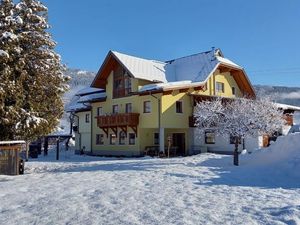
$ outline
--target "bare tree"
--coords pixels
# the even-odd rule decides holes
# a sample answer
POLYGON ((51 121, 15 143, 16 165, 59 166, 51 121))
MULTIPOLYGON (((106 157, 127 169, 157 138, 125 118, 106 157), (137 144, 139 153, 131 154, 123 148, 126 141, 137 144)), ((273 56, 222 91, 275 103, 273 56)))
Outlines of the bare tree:
POLYGON ((246 137, 258 137, 259 135, 268 134, 270 135, 277 131, 279 131, 285 122, 282 112, 275 106, 275 104, 267 99, 252 100, 244 98, 232 99, 217 98, 210 101, 203 101, 198 103, 195 108, 194 116, 196 120, 196 127, 203 133, 206 129, 210 129, 214 130, 216 134, 224 137, 233 136, 235 145, 234 154, 234 158, 233 162, 235 166, 239 164, 238 157, 238 150, 239 140, 246 137))

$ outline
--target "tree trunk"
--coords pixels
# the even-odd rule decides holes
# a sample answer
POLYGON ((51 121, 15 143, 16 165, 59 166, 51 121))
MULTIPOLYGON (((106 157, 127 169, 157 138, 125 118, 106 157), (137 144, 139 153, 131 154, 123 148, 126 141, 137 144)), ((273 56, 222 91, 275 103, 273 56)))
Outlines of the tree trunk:
POLYGON ((239 157, 238 159, 239 155, 238 152, 239 138, 237 137, 235 137, 235 147, 233 161, 234 165, 237 166, 239 165, 239 157))

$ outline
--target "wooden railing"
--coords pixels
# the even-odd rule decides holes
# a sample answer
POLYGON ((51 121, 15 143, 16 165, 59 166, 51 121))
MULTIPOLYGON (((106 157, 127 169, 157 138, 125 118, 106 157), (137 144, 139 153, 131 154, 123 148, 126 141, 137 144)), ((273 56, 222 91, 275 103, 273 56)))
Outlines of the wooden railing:
POLYGON ((103 116, 97 116, 97 123, 98 127, 111 127, 130 126, 137 126, 139 123, 139 113, 122 113, 120 114, 105 115, 103 116))

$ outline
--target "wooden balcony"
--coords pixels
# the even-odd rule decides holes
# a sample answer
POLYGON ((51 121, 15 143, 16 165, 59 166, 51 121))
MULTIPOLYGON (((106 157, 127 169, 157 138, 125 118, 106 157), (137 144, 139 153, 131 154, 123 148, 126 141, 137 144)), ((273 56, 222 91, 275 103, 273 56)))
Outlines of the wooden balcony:
POLYGON ((133 129, 137 137, 137 127, 139 123, 139 113, 122 113, 120 114, 116 114, 100 116, 97 116, 97 123, 98 127, 102 129, 106 134, 108 137, 108 130, 111 129, 115 134, 117 137, 117 129, 119 128, 127 134, 127 127, 129 127, 133 129))

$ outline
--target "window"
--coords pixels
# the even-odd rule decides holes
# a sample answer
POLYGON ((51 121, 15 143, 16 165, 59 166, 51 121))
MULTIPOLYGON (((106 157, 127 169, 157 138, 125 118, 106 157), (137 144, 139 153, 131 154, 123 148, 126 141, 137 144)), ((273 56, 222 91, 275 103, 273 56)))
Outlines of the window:
MULTIPOLYGON (((230 136, 230 144, 235 144, 235 137, 231 135, 230 136)), ((238 139, 238 144, 241 144, 242 143, 241 138, 240 136, 238 139)))
POLYGON ((216 82, 216 92, 219 93, 224 93, 224 83, 220 82, 216 82))
POLYGON ((155 145, 159 145, 159 133, 154 133, 154 143, 155 145))
POLYGON ((205 143, 208 144, 215 144, 215 135, 214 131, 205 131, 205 143))
POLYGON ((176 113, 183 113, 183 110, 182 101, 176 101, 176 113))
POLYGON ((85 117, 85 122, 88 123, 90 122, 90 114, 86 114, 85 117))
POLYGON ((133 133, 129 133, 129 145, 135 145, 135 134, 133 133))
POLYGON ((96 134, 96 145, 103 145, 104 143, 104 135, 102 134, 96 134))
POLYGON ((125 145, 126 135, 124 131, 120 131, 119 136, 119 144, 121 145, 125 145))
POLYGON ((132 86, 132 85, 130 77, 127 77, 129 76, 125 74, 125 95, 126 95, 130 94, 132 86))
POLYGON ((102 107, 98 107, 97 110, 97 116, 99 116, 103 115, 103 108, 102 107))
POLYGON ((132 104, 131 103, 127 103, 125 106, 125 112, 127 113, 131 113, 132 111, 132 104))
POLYGON ((110 145, 115 145, 116 143, 116 135, 114 134, 110 134, 110 145))
POLYGON ((232 95, 235 95, 236 93, 235 87, 232 87, 232 95))
POLYGON ((118 107, 118 105, 114 105, 112 106, 113 108, 112 107, 113 114, 117 114, 119 110, 118 107))
POLYGON ((151 111, 151 102, 149 101, 144 101, 144 106, 143 104, 144 107, 143 112, 146 113, 150 113, 151 111))

